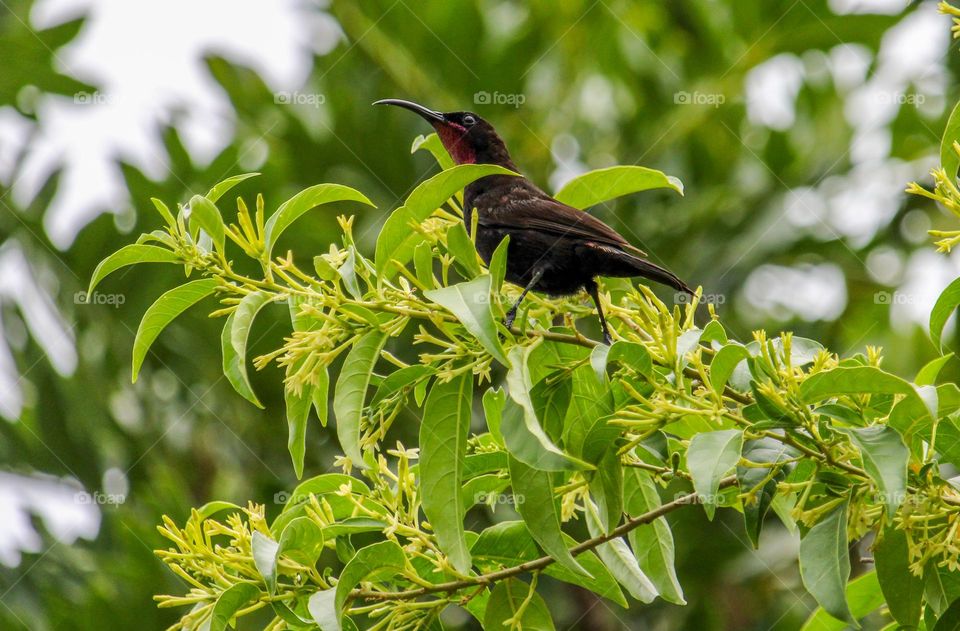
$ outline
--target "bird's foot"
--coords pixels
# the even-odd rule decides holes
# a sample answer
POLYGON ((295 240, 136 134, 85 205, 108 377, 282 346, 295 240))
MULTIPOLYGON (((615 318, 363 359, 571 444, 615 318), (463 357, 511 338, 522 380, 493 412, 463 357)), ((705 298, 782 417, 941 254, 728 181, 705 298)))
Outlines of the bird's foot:
POLYGON ((510 309, 506 314, 504 321, 504 324, 508 330, 512 327, 516 318, 517 313, 517 309, 510 309))
POLYGON ((612 346, 613 342, 613 340, 609 332, 604 332, 603 337, 604 344, 608 346, 612 346))

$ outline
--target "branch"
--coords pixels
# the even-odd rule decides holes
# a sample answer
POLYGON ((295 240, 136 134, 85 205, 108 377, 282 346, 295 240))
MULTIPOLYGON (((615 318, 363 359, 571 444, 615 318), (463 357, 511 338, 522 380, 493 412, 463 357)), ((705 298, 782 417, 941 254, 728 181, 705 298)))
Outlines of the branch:
MULTIPOLYGON (((350 599, 359 598, 369 600, 407 600, 434 593, 450 593, 466 588, 486 585, 521 574, 542 569, 554 563, 555 559, 549 556, 544 556, 534 560, 492 572, 465 579, 440 583, 427 587, 395 592, 381 592, 357 589, 350 592, 350 599)), ((700 496, 694 492, 685 495, 639 516, 629 519, 608 534, 595 537, 570 548, 570 553, 574 556, 593 549, 602 544, 624 535, 642 525, 647 524, 683 506, 700 503, 700 496)), ((737 484, 737 476, 730 476, 721 480, 719 488, 723 489, 737 484)))

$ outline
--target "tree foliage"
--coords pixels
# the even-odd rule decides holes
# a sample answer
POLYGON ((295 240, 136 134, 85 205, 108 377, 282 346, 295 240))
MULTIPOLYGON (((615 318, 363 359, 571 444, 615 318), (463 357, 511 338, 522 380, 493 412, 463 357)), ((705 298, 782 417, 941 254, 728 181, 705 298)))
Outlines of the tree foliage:
MULTIPOLYGON (((358 191, 332 183, 313 186, 268 213, 260 196, 253 212, 238 198, 236 222, 228 225, 216 204, 235 177, 173 212, 154 201, 166 225, 103 261, 91 287, 124 264, 174 261, 198 277, 164 294, 148 309, 135 344, 134 373, 160 330, 184 309, 213 294, 221 304, 211 315, 226 317, 222 340, 225 375, 240 395, 258 404, 247 375, 246 338, 259 309, 273 303, 287 303, 292 325, 281 347, 251 360, 258 369, 274 363, 283 369, 290 454, 300 478, 306 437, 314 409, 325 427, 332 406, 342 473, 322 473, 301 481, 272 520, 259 502, 243 507, 217 502, 196 509, 182 525, 166 517, 160 531, 172 547, 157 553, 191 588, 183 596, 157 596, 162 607, 188 607, 177 627, 221 629, 236 617, 268 609, 272 628, 441 629, 440 615, 448 606, 462 607, 487 628, 553 629, 550 613, 536 589, 541 574, 586 588, 624 607, 631 599, 685 602, 673 565, 675 544, 665 514, 698 503, 712 520, 717 509, 738 511, 755 546, 769 514, 800 533, 800 569, 804 584, 821 607, 808 624, 856 623, 885 603, 892 622, 910 628, 952 617, 957 571, 958 484, 942 473, 960 463, 953 437, 960 437, 960 391, 954 383, 935 384, 944 359, 932 361, 912 382, 884 370, 879 348, 842 358, 809 338, 755 331, 751 341, 733 340, 709 304, 667 305, 645 287, 607 281, 601 294, 616 340, 607 348, 578 332, 576 322, 591 313, 579 299, 529 298, 514 328, 502 325, 505 310, 519 290, 503 283, 502 254, 485 270, 463 229, 459 189, 493 167, 440 164, 445 169, 418 186, 387 220, 371 260, 354 243, 352 217, 339 216, 342 240, 304 270, 290 254, 271 256, 280 233, 306 212, 329 212, 326 206, 369 201, 358 191), (403 408, 422 409, 419 445, 390 444, 391 427, 403 408), (517 516, 476 531, 465 527, 465 514, 509 500, 517 516), (850 543, 873 533, 875 569, 851 582, 850 543), (666 502, 657 489, 673 479, 688 482, 690 490, 666 502), (235 247, 258 265, 255 273, 243 271, 230 258, 235 247), (411 339, 421 353, 404 358, 391 351, 401 339, 411 339)), ((659 185, 681 190, 676 178, 641 178, 624 190, 617 168, 585 174, 565 187, 586 204, 659 185)), ((955 176, 939 169, 933 196, 950 209, 960 208, 955 176)), ((949 287, 930 320, 935 340, 957 301, 949 287)))

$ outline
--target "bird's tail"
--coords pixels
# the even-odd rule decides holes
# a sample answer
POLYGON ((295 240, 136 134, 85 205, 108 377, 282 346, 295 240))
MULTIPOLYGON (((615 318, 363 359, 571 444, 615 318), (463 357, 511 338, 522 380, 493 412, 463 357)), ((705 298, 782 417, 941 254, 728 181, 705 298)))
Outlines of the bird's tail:
POLYGON ((695 293, 689 286, 672 272, 649 261, 635 256, 630 256, 630 262, 637 275, 673 288, 691 295, 695 293))

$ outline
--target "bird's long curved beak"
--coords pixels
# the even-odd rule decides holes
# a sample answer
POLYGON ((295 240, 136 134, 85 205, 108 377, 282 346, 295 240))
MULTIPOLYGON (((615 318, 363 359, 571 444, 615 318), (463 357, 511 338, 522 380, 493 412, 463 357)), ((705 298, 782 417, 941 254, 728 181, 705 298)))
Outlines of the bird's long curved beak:
POLYGON ((442 112, 435 111, 413 102, 399 99, 382 99, 373 103, 373 105, 392 105, 407 109, 419 115, 430 123, 439 122, 445 122, 445 118, 442 112))

